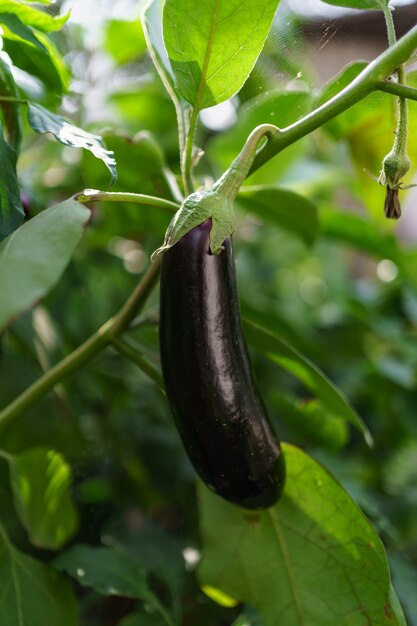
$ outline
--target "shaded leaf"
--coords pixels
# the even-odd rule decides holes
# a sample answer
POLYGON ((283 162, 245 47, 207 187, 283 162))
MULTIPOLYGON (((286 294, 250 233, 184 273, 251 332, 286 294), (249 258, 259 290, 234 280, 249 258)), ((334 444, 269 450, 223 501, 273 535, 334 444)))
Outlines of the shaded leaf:
POLYGON ((292 191, 270 186, 255 186, 251 187, 243 187, 240 191, 238 197, 239 203, 264 220, 269 221, 286 230, 298 236, 307 244, 312 244, 318 235, 319 227, 317 209, 314 203, 310 200, 292 191))
POLYGON ((0 244, 0 292, 2 296, 0 307, 0 330, 45 295, 57 282, 68 263, 83 233, 84 227, 90 216, 90 211, 74 200, 68 200, 41 213, 22 226, 0 244))
POLYGON ((178 92, 198 111, 222 102, 238 92, 246 80, 262 49, 279 2, 275 0, 209 0, 199 5, 197 20, 195 13, 195 4, 193 0, 165 0, 163 19, 164 39, 168 54, 175 75, 178 92))
POLYGON ((77 626, 77 620, 75 599, 72 592, 70 584, 57 572, 45 564, 22 553, 12 545, 4 534, 0 532, 0 623, 5 626, 77 626))
POLYGON ((257 350, 295 376, 320 399, 331 413, 344 419, 359 429, 364 435, 368 443, 372 443, 372 438, 366 426, 338 387, 315 365, 283 339, 252 323, 246 321, 245 328, 245 333, 249 343, 257 350))
POLYGON ((130 615, 120 622, 119 626, 166 626, 167 623, 166 620, 159 615, 155 613, 150 613, 143 611, 141 612, 136 612, 130 615))
POLYGON ((54 564, 58 569, 66 572, 85 587, 91 587, 101 595, 115 595, 139 599, 147 599, 152 594, 146 581, 146 572, 139 561, 127 553, 120 552, 108 547, 94 547, 78 544, 61 554, 54 560, 54 564))
POLYGON ((12 455, 6 455, 10 470, 12 487, 16 509, 20 519, 27 530, 31 541, 36 546, 54 550, 59 548, 69 539, 76 529, 77 521, 77 515, 69 491, 71 480, 71 472, 70 468, 61 455, 53 450, 39 448, 12 455))
MULTIPOLYGON (((20 109, 20 104, 12 102, 0 101, 0 105, 9 143, 18 155, 21 141, 22 129, 22 121, 20 109)), ((7 62, 0 56, 0 96, 18 98, 19 94, 17 86, 10 68, 7 62)))
POLYGON ((61 55, 53 42, 47 35, 39 31, 34 31, 35 36, 44 49, 34 46, 23 40, 16 41, 10 38, 4 39, 4 49, 12 59, 15 66, 38 78, 48 87, 54 91, 60 93, 64 92, 68 89, 69 77, 69 72, 63 60, 61 55))
POLYGON ((404 617, 393 596, 385 553, 380 539, 355 503, 334 478, 321 466, 299 449, 284 443, 283 447, 287 468, 287 479, 282 499, 268 511, 248 512, 231 505, 212 493, 199 482, 199 493, 203 557, 199 569, 200 584, 216 586, 235 599, 252 605, 260 612, 265 626, 296 626, 307 625, 334 626, 338 624, 366 624, 370 626, 405 626, 404 617))
MULTIPOLYGON (((0 125, 0 241, 12 233, 22 223, 24 216, 24 212, 21 204, 19 187, 16 172, 16 152, 4 141, 2 130, 0 125)), ((0 253, 0 275, 1 273, 1 251, 0 253)), ((2 248, 2 244, 0 244, 0 252, 2 248)))
POLYGON ((101 137, 85 131, 70 123, 64 118, 51 112, 38 104, 29 103, 28 120, 32 129, 39 133, 52 133, 58 141, 67 146, 86 149, 93 153, 96 157, 102 160, 111 173, 113 184, 117 179, 117 175, 116 164, 113 152, 106 150, 101 137))
POLYGON ((401 252, 393 233, 381 231, 379 224, 371 220, 362 218, 357 215, 332 209, 325 208, 320 210, 320 224, 321 232, 324 237, 340 241, 353 246, 356 248, 379 258, 388 258, 400 264, 401 259, 401 252))

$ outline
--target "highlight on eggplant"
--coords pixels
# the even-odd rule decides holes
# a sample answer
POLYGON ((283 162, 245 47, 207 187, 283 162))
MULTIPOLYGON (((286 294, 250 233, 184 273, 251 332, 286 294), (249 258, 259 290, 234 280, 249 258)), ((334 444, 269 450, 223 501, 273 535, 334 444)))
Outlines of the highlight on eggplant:
POLYGON ((167 396, 178 429, 189 458, 198 474, 210 489, 230 502, 247 509, 263 509, 274 505, 280 497, 285 481, 285 463, 279 441, 272 428, 263 403, 255 384, 250 361, 242 330, 231 237, 225 239, 222 251, 214 256, 210 251, 210 239, 211 222, 210 218, 189 231, 163 255, 160 294, 160 345, 162 368, 167 396))

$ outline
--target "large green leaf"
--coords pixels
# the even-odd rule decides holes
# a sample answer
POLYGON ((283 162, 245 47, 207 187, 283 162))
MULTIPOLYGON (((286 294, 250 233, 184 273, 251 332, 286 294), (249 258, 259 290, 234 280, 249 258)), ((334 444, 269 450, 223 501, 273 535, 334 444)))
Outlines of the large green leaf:
POLYGON ((43 212, 22 226, 0 244, 0 291, 2 295, 0 305, 0 330, 45 295, 57 282, 68 263, 76 246, 80 240, 86 223, 90 216, 90 211, 79 203, 70 199, 43 212))
MULTIPOLYGON (((22 223, 24 216, 24 212, 21 204, 19 187, 16 172, 16 152, 4 141, 1 125, 0 126, 0 241, 12 233, 22 223)), ((3 245, 0 244, 0 251, 3 245)))
POLYGON ((199 484, 200 521, 203 544, 203 557, 199 570, 199 579, 203 587, 217 587, 232 598, 252 605, 260 612, 265 626, 333 626, 338 625, 405 626, 404 618, 392 589, 384 548, 378 536, 357 506, 336 480, 320 465, 302 451, 289 445, 283 445, 287 468, 286 486, 281 501, 268 511, 250 512, 234 507, 199 484))
POLYGON ((245 325, 245 333, 249 342, 257 350, 295 376, 320 399, 331 413, 344 419, 358 428, 364 435, 369 444, 373 441, 366 426, 343 394, 321 370, 283 339, 248 321, 245 325))
POLYGON ((69 491, 71 480, 71 472, 70 468, 61 455, 53 450, 39 448, 29 450, 13 455, 5 455, 10 467, 11 482, 16 509, 20 519, 27 530, 31 541, 35 546, 51 549, 58 549, 68 540, 76 529, 77 521, 77 515, 69 491))
POLYGON ((280 0, 206 0, 198 5, 198 16, 194 0, 166 0, 163 13, 164 39, 168 54, 175 75, 178 92, 198 111, 222 102, 238 92, 246 80, 262 49, 280 0))
POLYGON ((292 191, 272 186, 255 186, 251 187, 243 187, 238 196, 238 202, 250 211, 265 220, 269 221, 286 230, 298 236, 307 244, 311 244, 317 238, 319 227, 317 209, 314 203, 310 200, 292 191))
POLYGON ((0 532, 0 623, 5 626, 76 626, 77 622, 75 599, 72 592, 70 584, 57 572, 45 564, 34 559, 22 553, 12 545, 4 534, 0 532))
POLYGON ((28 118, 29 123, 32 129, 39 133, 51 133, 60 142, 67 146, 86 149, 93 153, 96 157, 102 160, 110 172, 113 184, 117 179, 117 175, 116 164, 113 152, 106 150, 101 137, 88 132, 70 123, 63 117, 55 114, 38 104, 29 103, 28 118))
POLYGON ((24 4, 15 0, 0 0, 0 13, 8 13, 16 15, 22 23, 36 28, 45 32, 48 32, 60 30, 68 19, 70 14, 55 17, 49 14, 24 4))

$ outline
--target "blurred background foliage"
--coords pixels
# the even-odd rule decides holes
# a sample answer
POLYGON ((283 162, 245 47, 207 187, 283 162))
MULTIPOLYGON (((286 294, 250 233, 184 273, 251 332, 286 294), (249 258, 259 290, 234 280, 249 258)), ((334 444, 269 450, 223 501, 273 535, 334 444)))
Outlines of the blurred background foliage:
MULTIPOLYGON (((397 224, 383 219, 384 191, 368 174, 378 175, 382 157, 389 151, 395 124, 395 102, 389 95, 374 94, 267 164, 247 181, 248 185, 272 183, 307 196, 317 208, 318 224, 312 224, 307 243, 301 226, 283 227, 273 210, 259 211, 244 194, 238 211, 235 247, 242 315, 287 339, 317 365, 342 389, 372 432, 375 442, 373 450, 337 415, 331 414, 303 385, 256 350, 256 339, 250 347, 258 383, 272 419, 283 439, 304 448, 333 472, 370 518, 387 547, 395 586, 411 625, 417 625, 417 419, 417 307, 415 191, 401 192, 403 219, 397 224)), ((63 531, 65 539, 139 554, 153 591, 188 624, 258 624, 256 616, 239 608, 223 608, 207 598, 198 588, 193 573, 199 550, 193 472, 181 446, 163 393, 141 371, 110 348, 29 410, 2 435, 2 449, 11 454, 30 448, 54 448, 71 468, 77 514, 63 531)), ((178 175, 178 143, 174 110, 146 52, 137 2, 107 2, 95 0, 75 7, 66 28, 51 35, 49 45, 58 51, 47 63, 21 42, 5 39, 4 51, 13 58, 20 94, 59 112, 84 129, 102 134, 107 147, 115 152, 119 177, 114 189, 170 197, 166 167, 178 175)), ((164 234, 170 216, 154 208, 104 203, 93 207, 91 222, 62 280, 40 304, 16 321, 1 338, 0 406, 6 405, 52 364, 73 350, 119 308, 139 279, 164 234)), ((342 53, 338 76, 323 85, 317 61, 325 62, 327 43, 344 47, 356 36, 354 27, 342 28, 350 16, 310 21, 282 2, 266 46, 241 94, 203 114, 197 140, 205 153, 196 171, 201 180, 215 178, 229 165, 254 125, 269 121, 285 127, 347 83, 358 72, 359 64, 345 68, 342 53)), ((30 217, 84 188, 109 189, 109 173, 90 153, 63 146, 28 129, 26 121, 17 172, 30 217)), ((158 626, 161 622, 145 593, 138 601, 78 586, 82 625, 158 626)), ((13 509, 8 465, 0 462, 0 486, 3 522, 17 547, 48 561, 52 554, 32 545, 13 509)), ((155 292, 131 336, 155 367, 159 365, 156 317, 158 297, 155 292)), ((417 114, 412 110, 409 154, 417 167, 417 114)), ((410 84, 417 82, 411 65, 410 84)), ((385 33, 377 27, 374 41, 385 33)), ((413 183, 414 168, 405 183, 413 183)))

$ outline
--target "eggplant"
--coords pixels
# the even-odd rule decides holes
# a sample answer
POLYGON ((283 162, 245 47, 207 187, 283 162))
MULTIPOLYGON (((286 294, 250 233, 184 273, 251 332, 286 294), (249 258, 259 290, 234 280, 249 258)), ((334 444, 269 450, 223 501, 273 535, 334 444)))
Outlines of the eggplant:
POLYGON ((271 506, 279 499, 285 480, 285 464, 279 441, 273 431, 264 406, 255 384, 250 361, 242 330, 231 237, 225 240, 221 253, 214 255, 210 252, 210 232, 212 223, 210 219, 191 230, 163 254, 160 293, 160 344, 161 362, 167 397, 179 432, 190 461, 205 484, 214 492, 240 507, 251 509, 263 509, 271 506))

